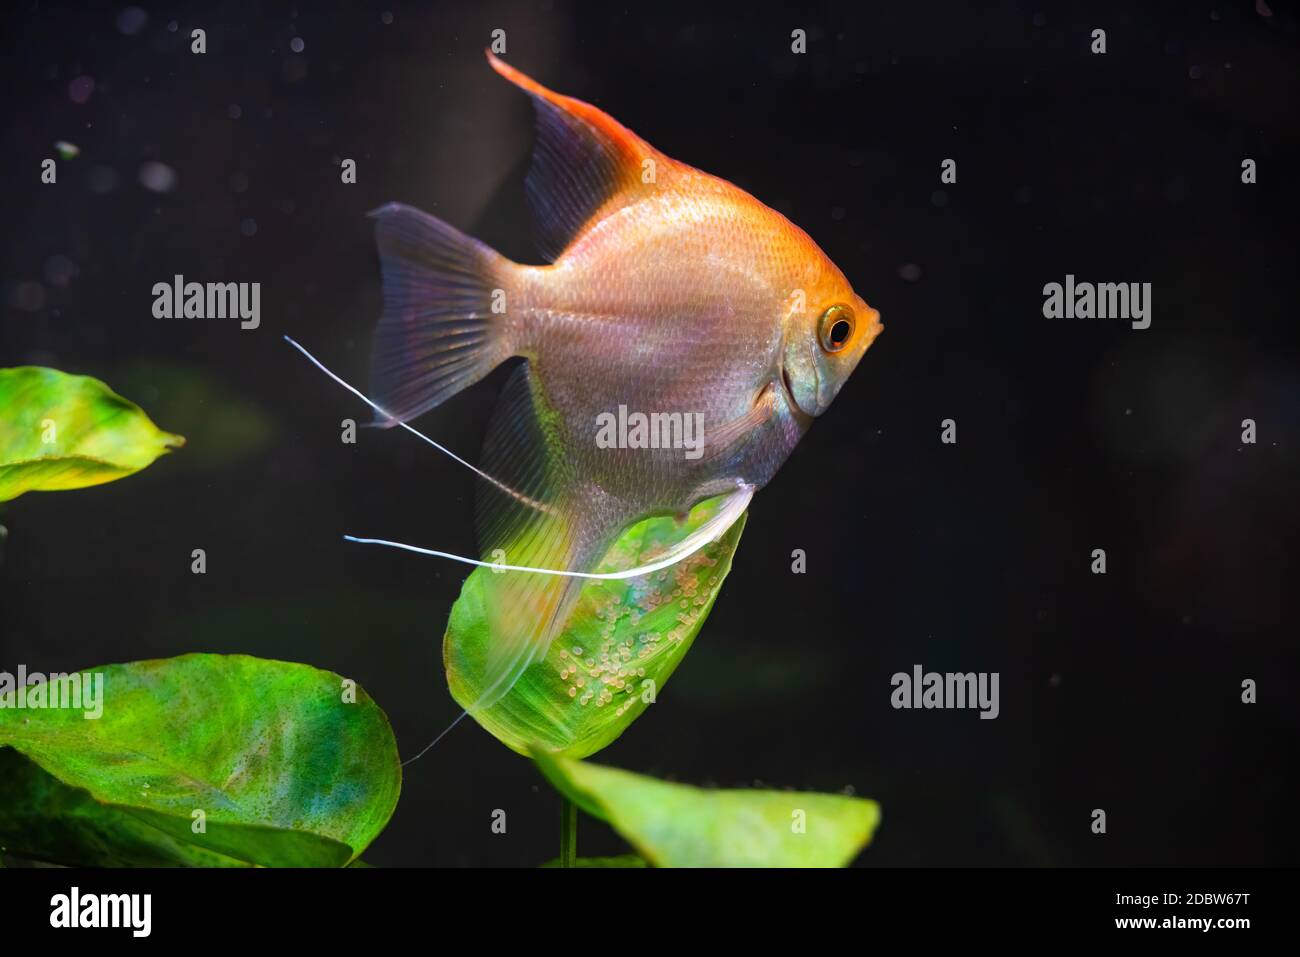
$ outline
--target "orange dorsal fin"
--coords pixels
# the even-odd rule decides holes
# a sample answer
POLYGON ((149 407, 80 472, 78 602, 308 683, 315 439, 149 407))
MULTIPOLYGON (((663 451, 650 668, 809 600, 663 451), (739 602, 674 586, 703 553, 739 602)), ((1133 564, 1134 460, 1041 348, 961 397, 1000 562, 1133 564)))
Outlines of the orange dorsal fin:
POLYGON ((488 63, 501 75, 531 96, 536 110, 536 141, 525 187, 538 228, 539 247, 552 262, 598 217, 638 200, 670 180, 677 165, 603 111, 585 102, 551 91, 488 51, 488 63))

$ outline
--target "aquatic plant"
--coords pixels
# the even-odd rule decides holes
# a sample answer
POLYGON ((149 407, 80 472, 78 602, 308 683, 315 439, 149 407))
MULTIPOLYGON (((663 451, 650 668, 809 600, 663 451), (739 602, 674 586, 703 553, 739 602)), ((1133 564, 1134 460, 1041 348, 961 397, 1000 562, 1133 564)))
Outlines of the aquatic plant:
MULTIPOLYGON (((474 708, 471 716, 506 746, 526 756, 536 746, 575 758, 588 757, 609 744, 649 708, 690 647, 708 615, 729 569, 745 523, 743 515, 719 540, 674 566, 634 579, 587 581, 560 635, 542 658, 532 664, 504 696, 488 708, 474 708)), ((486 617, 481 586, 494 570, 480 567, 466 581, 450 615, 442 650, 449 688, 456 701, 466 708, 478 699, 487 673, 484 663, 492 636, 486 617)), ((725 501, 718 497, 699 504, 684 521, 664 516, 640 522, 621 536, 606 556, 599 569, 635 566, 646 563, 711 518, 725 501)))
MULTIPOLYGON (((389 720, 364 690, 338 675, 300 664, 235 655, 194 654, 87 670, 0 694, 0 851, 22 859, 77 866, 353 866, 393 815, 403 774, 389 720), (50 696, 96 686, 99 705, 109 696, 113 704, 91 721, 82 708, 51 707, 50 696)), ((553 866, 843 866, 869 842, 880 818, 876 803, 848 796, 784 791, 699 789, 578 761, 537 746, 530 751, 540 770, 566 800, 561 856, 553 866), (636 854, 588 861, 576 857, 576 814, 578 808, 609 824, 634 847, 636 854)))
MULTIPOLYGON (((353 866, 390 820, 401 791, 402 767, 388 717, 354 681, 306 665, 237 655, 188 654, 176 658, 110 665, 67 675, 0 677, 0 852, 12 858, 78 866, 353 866)), ((479 723, 507 746, 532 759, 562 797, 561 856, 546 866, 841 866, 870 841, 880 816, 875 802, 839 795, 776 791, 699 789, 579 761, 609 744, 649 708, 690 647, 717 597, 743 530, 744 516, 715 542, 673 566, 635 578, 586 582, 558 638, 505 695, 472 713, 479 723), (636 853, 597 860, 577 858, 577 810, 610 823, 636 853)), ((185 439, 159 430, 138 406, 91 378, 31 367, 0 371, 0 501, 29 491, 78 488, 111 481, 142 469, 185 439)), ((481 567, 468 578, 451 613, 443 645, 448 685, 463 707, 480 699, 489 637, 483 583, 497 570, 481 567)), ((702 502, 688 516, 648 518, 620 535, 599 568, 643 566, 716 517, 722 498, 702 502)))
MULTIPOLYGON (((338 675, 299 664, 234 655, 194 654, 85 670, 64 687, 100 684, 102 716, 88 721, 81 707, 19 707, 17 697, 33 689, 16 689, 0 696, 0 846, 10 854, 63 864, 125 866, 343 866, 355 860, 385 827, 396 805, 402 779, 398 751, 387 717, 362 689, 338 675)), ((46 693, 57 693, 58 682, 47 682, 46 693)))
MULTIPOLYGON (((658 780, 629 772, 573 760, 538 749, 533 754, 540 769, 556 789, 576 807, 609 824, 636 849, 637 855, 623 856, 593 866, 722 867, 839 867, 848 864, 871 839, 881 816, 876 802, 836 794, 744 789, 704 789, 658 780)), ((566 841, 562 848, 571 858, 555 862, 559 866, 583 866, 574 853, 573 840, 566 841)))
POLYGON ((0 502, 15 498, 26 492, 74 489, 105 483, 131 475, 153 463, 158 457, 185 444, 184 437, 159 430, 138 405, 116 393, 98 379, 40 367, 0 368, 0 502))

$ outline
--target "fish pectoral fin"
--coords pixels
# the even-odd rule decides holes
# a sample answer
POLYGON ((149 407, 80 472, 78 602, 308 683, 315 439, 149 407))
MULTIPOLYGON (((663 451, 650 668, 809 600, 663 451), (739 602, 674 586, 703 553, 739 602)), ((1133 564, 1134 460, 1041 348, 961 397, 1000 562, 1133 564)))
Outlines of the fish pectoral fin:
POLYGON ((748 447, 779 412, 782 401, 774 384, 770 384, 763 389, 755 403, 747 412, 735 419, 707 432, 705 436, 705 454, 711 462, 720 466, 743 458, 748 447))
POLYGON ((536 110, 536 136, 532 164, 526 177, 526 189, 537 227, 539 248, 553 262, 568 247, 599 210, 619 208, 669 184, 679 164, 662 154, 603 111, 581 100, 555 93, 488 52, 489 64, 502 76, 530 95, 536 110))

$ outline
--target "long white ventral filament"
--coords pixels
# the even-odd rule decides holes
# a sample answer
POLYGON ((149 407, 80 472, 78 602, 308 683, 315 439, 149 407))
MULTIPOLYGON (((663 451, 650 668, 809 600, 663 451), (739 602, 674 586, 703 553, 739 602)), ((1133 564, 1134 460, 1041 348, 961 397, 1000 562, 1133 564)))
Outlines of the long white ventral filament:
POLYGON ((729 497, 716 515, 664 554, 650 563, 626 570, 599 573, 541 568, 483 561, 442 551, 386 540, 345 535, 344 539, 351 542, 391 547, 423 555, 442 558, 470 565, 502 571, 514 571, 593 580, 620 580, 634 578, 664 569, 681 561, 720 538, 745 511, 756 488, 742 483, 729 497))
POLYGON ((404 422, 397 419, 361 392, 329 369, 300 344, 285 334, 284 339, 331 379, 361 400, 380 415, 421 439, 513 498, 530 507, 546 514, 553 514, 553 509, 549 506, 513 489, 469 463, 448 449, 404 422))

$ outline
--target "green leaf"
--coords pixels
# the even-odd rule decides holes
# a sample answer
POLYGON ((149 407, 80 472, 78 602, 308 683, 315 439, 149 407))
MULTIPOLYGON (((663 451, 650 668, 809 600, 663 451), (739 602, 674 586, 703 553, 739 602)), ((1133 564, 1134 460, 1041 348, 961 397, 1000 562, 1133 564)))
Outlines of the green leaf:
POLYGON ((0 501, 10 500, 25 492, 83 488, 119 479, 147 467, 163 453, 184 446, 184 437, 160 431, 141 409, 94 378, 38 367, 0 368, 0 501))
POLYGON ((621 770, 569 759, 538 748, 533 751, 534 760, 553 786, 589 814, 609 823, 646 860, 656 867, 837 867, 849 864, 870 841, 879 822, 879 806, 873 801, 839 795, 790 791, 716 790, 669 783, 621 770))
POLYGON ((396 804, 402 778, 397 749, 387 717, 361 689, 355 689, 355 703, 345 703, 343 678, 308 666, 249 657, 197 654, 83 671, 82 685, 102 673, 102 717, 87 719, 84 708, 14 708, 16 690, 0 695, 0 744, 19 751, 64 790, 27 774, 24 789, 0 802, 0 841, 10 852, 57 862, 77 850, 88 858, 120 856, 125 864, 153 855, 174 855, 176 864, 209 863, 195 848, 243 862, 268 866, 342 866, 357 857, 384 828, 396 804), (137 825, 105 842, 107 823, 131 818, 137 825), (49 809, 45 831, 31 822, 49 809), (205 830, 194 833, 201 810, 205 830), (84 800, 66 792, 81 789, 84 800))
MULTIPOLYGON (((629 854, 607 857, 577 858, 574 866, 578 868, 648 868, 647 862, 636 855, 629 854)), ((558 868, 562 866, 560 858, 556 858, 539 865, 543 868, 558 868)))
MULTIPOLYGON (((729 570, 745 521, 744 515, 719 540, 672 567, 631 580, 588 580, 564 629, 543 658, 533 663, 504 697, 490 707, 474 711, 473 718, 505 745, 526 756, 532 744, 577 758, 588 757, 613 741, 650 706, 694 641, 729 570)), ((481 582, 494 571, 480 567, 467 579, 450 615, 442 649, 449 687, 454 698, 463 708, 476 701, 482 688, 486 650, 491 639, 485 616, 481 582)), ((716 512, 723 499, 718 497, 698 504, 683 523, 671 517, 651 518, 635 525, 611 547, 598 570, 625 569, 660 553, 701 525, 716 512)))
POLYGON ((65 785, 15 750, 0 747, 0 848, 20 858, 66 866, 125 867, 209 866, 213 867, 248 866, 241 862, 176 839, 122 808, 96 802, 86 790, 65 785))

